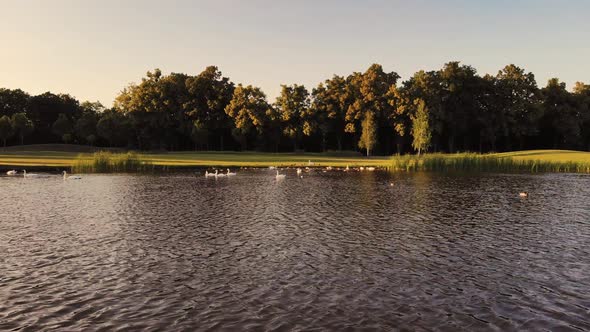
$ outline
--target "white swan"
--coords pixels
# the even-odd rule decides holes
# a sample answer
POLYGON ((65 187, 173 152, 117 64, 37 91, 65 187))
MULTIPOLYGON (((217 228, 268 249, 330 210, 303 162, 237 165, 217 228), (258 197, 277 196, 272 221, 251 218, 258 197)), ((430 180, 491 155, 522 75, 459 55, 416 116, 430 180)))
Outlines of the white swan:
POLYGON ((276 177, 275 175, 276 180, 278 180, 285 179, 286 175, 284 174, 279 174, 279 172, 277 169, 276 173, 276 177))
POLYGON ((18 172, 15 170, 9 170, 11 171, 7 171, 6 174, 10 176, 17 175, 18 172))
POLYGON ((230 169, 227 169, 227 171, 226 175, 229 176, 234 176, 238 173, 232 172, 230 172, 230 169))
POLYGON ((301 168, 297 168, 297 171, 296 171, 299 176, 302 172, 302 169, 301 168))
POLYGON ((225 177, 226 175, 227 174, 221 173, 219 173, 217 169, 215 172, 215 176, 218 177, 225 177))
POLYGON ((206 177, 214 177, 216 176, 215 173, 209 173, 206 169, 205 176, 206 177))
POLYGON ((346 172, 350 171, 349 165, 346 165, 346 167, 344 171, 346 172))
POLYGON ((65 171, 62 172, 63 176, 63 179, 66 180, 81 180, 82 178, 81 176, 77 175, 67 176, 67 172, 65 171))
POLYGON ((49 175, 44 175, 32 173, 27 174, 26 170, 23 170, 23 177, 26 178, 47 178, 48 176, 49 175))
POLYGON ((366 169, 369 171, 375 171, 376 168, 374 167, 367 167, 366 169))

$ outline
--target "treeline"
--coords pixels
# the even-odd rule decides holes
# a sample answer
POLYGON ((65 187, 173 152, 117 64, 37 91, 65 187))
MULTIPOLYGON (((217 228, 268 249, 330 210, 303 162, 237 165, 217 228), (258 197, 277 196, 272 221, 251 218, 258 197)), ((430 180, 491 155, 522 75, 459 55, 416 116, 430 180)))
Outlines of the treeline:
POLYGON ((361 150, 368 153, 387 154, 426 150, 439 152, 474 151, 481 152, 539 148, 590 149, 590 86, 578 82, 570 93, 559 79, 551 79, 543 89, 538 87, 533 74, 513 65, 508 65, 495 75, 480 76, 473 67, 451 61, 438 71, 419 71, 406 81, 400 83, 400 76, 394 72, 385 72, 379 64, 373 64, 364 72, 355 72, 345 77, 336 75, 310 90, 302 85, 282 85, 279 96, 272 103, 260 88, 249 85, 235 84, 212 65, 196 76, 177 73, 163 75, 159 69, 147 73, 140 83, 126 86, 117 97, 112 108, 106 108, 97 102, 80 102, 69 95, 48 93, 32 96, 20 90, 0 89, 0 139, 6 144, 54 143, 58 142, 123 147, 145 150, 234 150, 291 151, 361 150))

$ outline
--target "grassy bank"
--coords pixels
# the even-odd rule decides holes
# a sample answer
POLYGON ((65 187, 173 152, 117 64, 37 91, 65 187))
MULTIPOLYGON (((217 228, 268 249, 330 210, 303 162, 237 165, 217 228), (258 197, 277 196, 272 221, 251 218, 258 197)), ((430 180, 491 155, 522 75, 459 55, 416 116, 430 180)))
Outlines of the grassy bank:
POLYGON ((571 151, 544 150, 546 151, 527 151, 493 154, 476 154, 472 153, 450 154, 430 154, 421 156, 409 155, 392 157, 391 166, 393 170, 406 171, 462 171, 485 172, 529 172, 533 173, 546 172, 590 173, 590 153, 571 151))
MULTIPOLYGON (((113 164, 121 166, 112 166, 113 171, 134 171, 141 168, 180 167, 230 167, 307 166, 310 160, 314 166, 352 167, 365 166, 381 167, 407 171, 479 171, 502 172, 579 172, 590 173, 590 152, 555 150, 533 150, 491 154, 429 154, 419 158, 414 155, 397 156, 389 157, 385 156, 368 158, 352 153, 345 154, 333 153, 305 153, 301 154, 289 153, 223 152, 184 152, 140 153, 129 156, 125 153, 121 155, 113 150, 112 158, 121 158, 113 164), (134 164, 135 159, 142 162, 134 164)), ((4 169, 11 168, 43 167, 72 168, 78 172, 95 172, 104 167, 105 162, 98 158, 94 162, 94 148, 87 151, 77 146, 40 146, 5 149, 0 150, 0 167, 4 169), (93 159, 86 164, 83 160, 93 159)))
POLYGON ((72 172, 83 173, 112 173, 135 172, 141 172, 153 170, 153 166, 152 163, 146 160, 139 154, 131 152, 123 153, 100 152, 96 152, 93 154, 80 154, 73 162, 71 168, 72 172))

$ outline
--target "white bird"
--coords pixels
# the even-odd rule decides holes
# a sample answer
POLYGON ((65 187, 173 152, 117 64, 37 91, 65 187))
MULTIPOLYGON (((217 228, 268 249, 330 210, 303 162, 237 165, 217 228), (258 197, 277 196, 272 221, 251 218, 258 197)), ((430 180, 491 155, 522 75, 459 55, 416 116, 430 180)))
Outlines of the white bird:
POLYGON ((284 174, 279 174, 279 172, 277 169, 276 173, 276 177, 275 175, 276 180, 280 180, 285 178, 287 176, 284 174))
POLYGON ((63 179, 66 180, 81 180, 82 178, 81 176, 77 175, 67 176, 67 172, 65 171, 61 172, 63 173, 63 179))
POLYGON ((365 167, 361 166, 359 169, 360 171, 364 171, 365 167))
POLYGON ((218 170, 215 171, 215 176, 218 177, 224 177, 227 175, 223 173, 218 173, 218 170))
POLYGON ((519 195, 519 197, 528 197, 528 192, 520 192, 519 195))
POLYGON ((215 173, 209 173, 206 169, 205 176, 206 177, 214 177, 216 176, 215 173))
POLYGON ((346 172, 350 171, 350 169, 348 165, 346 165, 346 167, 344 171, 346 172))
POLYGON ((7 171, 6 174, 10 176, 17 175, 18 172, 15 170, 9 170, 11 171, 7 171))
POLYGON ((301 168, 297 168, 296 172, 297 172, 298 175, 302 173, 302 169, 301 168))
POLYGON ((332 166, 328 166, 327 165, 326 170, 329 171, 333 170, 333 167, 332 166))
POLYGON ((271 170, 275 170, 277 168, 274 166, 269 166, 270 171, 271 170))
POLYGON ((234 172, 230 172, 230 169, 227 169, 227 171, 226 175, 229 176, 234 176, 238 173, 234 172))
POLYGON ((366 169, 369 171, 374 171, 375 169, 375 167, 367 167, 366 169))
POLYGON ((23 170, 23 177, 26 178, 45 178, 49 176, 45 175, 44 175, 32 173, 27 174, 26 170, 23 170))

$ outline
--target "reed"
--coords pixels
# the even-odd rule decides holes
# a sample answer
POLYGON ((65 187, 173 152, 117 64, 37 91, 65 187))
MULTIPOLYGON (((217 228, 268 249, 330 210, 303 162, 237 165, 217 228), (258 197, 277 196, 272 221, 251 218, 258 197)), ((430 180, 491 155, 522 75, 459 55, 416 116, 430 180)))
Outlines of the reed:
POLYGON ((400 171, 452 171, 475 172, 528 172, 532 173, 543 172, 588 173, 590 173, 590 162, 566 162, 516 159, 509 157, 501 157, 490 155, 484 155, 472 153, 462 153, 458 154, 428 154, 420 156, 413 155, 395 156, 391 158, 391 166, 393 170, 400 171))
POLYGON ((146 160, 139 154, 131 152, 125 153, 116 153, 106 152, 97 152, 90 155, 86 154, 80 154, 73 162, 72 167, 72 172, 83 173, 114 173, 137 172, 149 171, 154 169, 153 164, 149 161, 146 160))

